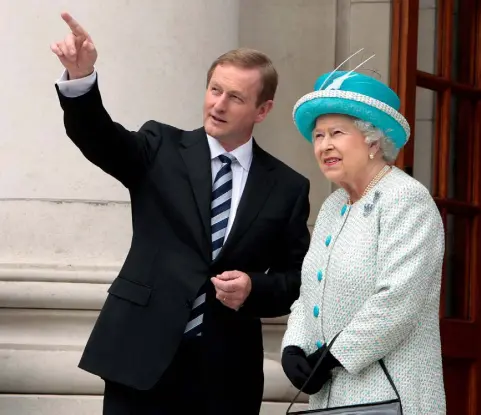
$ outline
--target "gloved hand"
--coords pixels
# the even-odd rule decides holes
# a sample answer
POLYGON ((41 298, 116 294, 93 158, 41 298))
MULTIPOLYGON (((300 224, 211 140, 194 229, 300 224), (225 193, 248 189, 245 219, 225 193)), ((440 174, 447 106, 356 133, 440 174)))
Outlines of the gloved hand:
POLYGON ((307 360, 305 352, 299 346, 288 346, 283 350, 281 362, 284 372, 293 385, 300 390, 312 372, 312 369, 307 360))
MULTIPOLYGON (((311 374, 315 364, 320 356, 319 352, 320 349, 314 353, 306 357, 304 350, 296 346, 289 346, 284 349, 282 356, 282 365, 286 375, 294 386, 300 390, 304 385, 311 374)), ((306 385, 303 390, 306 394, 311 395, 320 391, 327 380, 329 380, 331 375, 330 370, 324 369, 324 362, 323 362, 312 378, 306 385)))
MULTIPOLYGON (((328 351, 319 367, 316 370, 314 375, 310 381, 308 385, 310 390, 317 392, 321 390, 324 385, 331 377, 331 371, 336 367, 342 366, 340 362, 328 351)), ((321 347, 313 353, 307 356, 307 360, 310 366, 313 370, 316 364, 319 360, 321 356, 326 348, 326 344, 321 347)))
MULTIPOLYGON (((321 364, 316 372, 323 372, 330 371, 336 367, 342 366, 340 362, 332 355, 330 351, 328 351, 323 360, 321 364)), ((327 346, 324 344, 321 348, 317 349, 314 353, 310 354, 307 358, 309 365, 313 368, 320 358, 327 346)))

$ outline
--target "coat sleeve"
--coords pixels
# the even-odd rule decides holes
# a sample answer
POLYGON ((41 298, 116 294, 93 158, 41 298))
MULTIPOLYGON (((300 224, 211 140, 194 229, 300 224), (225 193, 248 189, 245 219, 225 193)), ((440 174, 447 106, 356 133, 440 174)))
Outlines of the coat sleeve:
MULTIPOLYGON (((306 318, 307 316, 304 305, 304 299, 310 297, 306 291, 310 288, 308 283, 303 280, 301 284, 299 298, 293 303, 287 324, 287 328, 282 341, 281 352, 288 346, 298 346, 307 354, 311 353, 313 349, 313 345, 308 345, 311 339, 311 335, 308 331, 306 318)), ((326 201, 321 208, 317 216, 311 239, 312 240, 316 240, 319 225, 325 220, 325 206, 330 201, 326 201)))
POLYGON ((377 260, 377 279, 374 293, 364 304, 351 321, 342 331, 331 351, 347 371, 355 374, 393 351, 402 341, 406 339, 417 324, 430 294, 440 289, 442 264, 444 253, 444 228, 437 207, 426 189, 414 187, 403 187, 391 195, 386 195, 387 201, 380 206, 379 234, 377 260))
MULTIPOLYGON (((302 295, 299 299, 295 301, 291 308, 291 312, 288 319, 287 328, 282 341, 281 352, 288 346, 297 346, 304 350, 307 354, 309 352, 309 348, 307 344, 309 337, 306 329, 305 318, 305 313, 304 306, 301 299, 302 295)), ((301 287, 301 293, 302 291, 302 285, 301 287)))
POLYGON ((307 222, 310 210, 309 197, 309 182, 306 178, 301 187, 288 224, 283 234, 283 250, 276 254, 277 262, 272 265, 267 277, 264 273, 248 272, 252 283, 252 288, 250 294, 241 310, 249 314, 259 318, 277 317, 289 314, 291 306, 298 297, 301 283, 301 269, 304 257, 308 249, 310 238, 307 222))
POLYGON ((78 97, 69 97, 62 95, 57 84, 56 89, 64 115, 64 123, 67 135, 79 149, 86 158, 98 167, 118 180, 129 189, 148 169, 161 143, 162 134, 160 124, 153 121, 146 122, 137 132, 129 131, 119 124, 113 121, 105 109, 103 105, 97 82, 96 80, 91 89, 86 93, 78 97))

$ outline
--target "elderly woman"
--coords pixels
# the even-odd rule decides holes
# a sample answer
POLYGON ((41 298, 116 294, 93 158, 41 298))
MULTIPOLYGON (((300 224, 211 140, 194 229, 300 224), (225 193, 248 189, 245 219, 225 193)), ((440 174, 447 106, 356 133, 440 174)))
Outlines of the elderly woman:
POLYGON ((359 73, 336 71, 322 76, 317 80, 314 91, 301 98, 294 108, 295 124, 303 136, 312 143, 315 156, 323 175, 341 188, 331 194, 323 204, 316 221, 309 250, 303 263, 301 292, 298 300, 293 304, 282 346, 282 365, 287 376, 298 389, 303 386, 327 344, 339 333, 331 348, 305 389, 310 396, 310 409, 328 408, 391 400, 397 397, 380 364, 382 358, 399 394, 405 415, 445 415, 445 404, 438 315, 444 246, 443 224, 434 201, 425 187, 392 164, 400 150, 409 138, 409 125, 398 111, 399 99, 393 91, 376 79, 359 73))

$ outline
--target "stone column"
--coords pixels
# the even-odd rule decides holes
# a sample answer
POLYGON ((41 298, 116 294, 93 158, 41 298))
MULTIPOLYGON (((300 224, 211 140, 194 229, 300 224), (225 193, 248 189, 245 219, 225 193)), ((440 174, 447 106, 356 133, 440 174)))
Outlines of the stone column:
POLYGON ((310 201, 312 205, 309 224, 313 225, 321 204, 331 191, 331 185, 322 175, 313 154, 312 145, 301 137, 293 122, 292 115, 293 106, 302 95, 312 91, 316 78, 324 72, 332 70, 335 63, 336 17, 336 0, 313 1, 309 0, 272 0, 268 1, 248 0, 241 0, 240 41, 241 45, 261 49, 271 57, 279 73, 279 86, 274 108, 266 121, 259 125, 255 133, 257 139, 264 148, 310 179, 311 183, 310 201))
MULTIPOLYGON (((12 415, 49 414, 100 415, 102 383, 99 379, 76 368, 79 357, 111 282, 124 259, 130 243, 131 231, 128 193, 121 185, 87 161, 65 135, 54 84, 62 68, 47 46, 67 33, 58 1, 20 0, 0 3, 0 48, 2 52, 0 110, 0 230, 0 414, 12 415)), ((135 131, 145 120, 154 119, 185 128, 195 128, 202 123, 202 104, 206 72, 212 60, 225 51, 238 46, 256 47, 271 56, 280 74, 280 83, 274 111, 254 132, 260 145, 311 179, 311 215, 308 223, 312 226, 322 203, 332 190, 331 184, 324 179, 313 157, 311 145, 300 137, 292 122, 292 106, 301 95, 311 90, 317 75, 332 69, 349 54, 362 47, 378 56, 373 66, 386 78, 388 72, 390 0, 175 0, 101 1, 85 0, 69 10, 90 32, 99 50, 99 81, 105 104, 113 118, 135 131)), ((286 380, 279 362, 279 349, 286 318, 264 321, 265 385, 263 415, 285 413, 286 403, 293 397, 294 389, 286 380)))
MULTIPOLYGON (((0 413, 8 415, 47 414, 100 415, 103 382, 76 367, 89 333, 106 295, 106 291, 127 253, 131 235, 128 193, 120 184, 87 161, 66 136, 54 85, 63 68, 49 49, 50 42, 63 38, 68 29, 60 17, 59 1, 22 0, 18 2, 0 2, 0 47, 2 51, 0 109, 1 140, 0 149, 0 413)), ((201 125, 206 72, 211 62, 220 54, 238 45, 239 0, 141 0, 129 2, 86 0, 74 3, 69 11, 89 31, 99 50, 98 70, 100 87, 106 107, 114 119, 135 131, 146 120, 155 119, 184 128, 194 128, 201 125)))
MULTIPOLYGON (((266 120, 258 126, 254 134, 260 145, 268 151, 310 179, 311 185, 310 195, 311 209, 308 227, 312 228, 322 203, 331 192, 331 185, 323 176, 314 157, 312 145, 299 134, 292 120, 292 112, 295 102, 304 94, 312 91, 316 78, 324 72, 332 69, 335 62, 336 15, 336 0, 271 0, 267 1, 251 0, 241 0, 241 5, 239 33, 241 46, 254 47, 267 53, 272 59, 279 73, 279 86, 273 111, 266 120)), ((264 336, 266 387, 264 393, 264 409, 266 414, 284 414, 287 408, 286 401, 290 401, 296 391, 287 381, 279 361, 281 341, 285 330, 287 317, 263 321, 264 336)), ((296 410, 306 409, 306 404, 296 405, 296 410)), ((303 404, 307 401, 307 397, 303 395, 300 400, 303 404)))

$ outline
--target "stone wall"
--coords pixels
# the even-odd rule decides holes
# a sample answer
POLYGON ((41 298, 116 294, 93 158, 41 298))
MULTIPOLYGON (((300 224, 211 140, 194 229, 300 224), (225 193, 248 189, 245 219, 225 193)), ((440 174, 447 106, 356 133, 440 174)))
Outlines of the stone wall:
MULTIPOLYGON (((144 0, 119 2, 112 0, 82 2, 19 0, 15 2, 0 2, 0 46, 4 64, 0 66, 0 76, 4 81, 0 98, 0 123, 3 133, 0 142, 0 332, 0 413, 8 415, 46 414, 96 415, 101 413, 102 381, 76 368, 79 357, 111 282, 126 255, 131 235, 128 193, 123 187, 87 161, 65 135, 54 83, 61 73, 61 67, 48 45, 68 33, 58 14, 66 8, 89 30, 99 50, 99 80, 105 104, 113 118, 135 131, 146 119, 155 119, 189 129, 201 125, 205 75, 212 60, 225 51, 241 45, 259 48, 271 56, 281 75, 275 110, 254 134, 260 145, 311 179, 311 227, 323 200, 333 189, 318 171, 310 145, 299 136, 292 123, 291 110, 296 100, 311 89, 316 77, 334 66, 360 47, 378 54, 373 64, 387 81, 389 59, 390 1, 324 0, 144 0)), ((286 318, 264 321, 265 363, 266 382, 262 414, 282 414, 295 391, 284 376, 279 361, 279 349, 286 318)))

